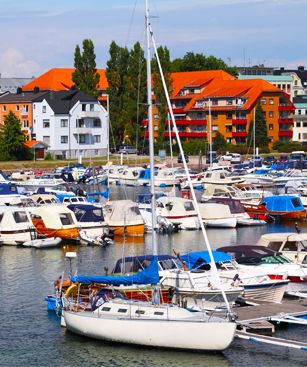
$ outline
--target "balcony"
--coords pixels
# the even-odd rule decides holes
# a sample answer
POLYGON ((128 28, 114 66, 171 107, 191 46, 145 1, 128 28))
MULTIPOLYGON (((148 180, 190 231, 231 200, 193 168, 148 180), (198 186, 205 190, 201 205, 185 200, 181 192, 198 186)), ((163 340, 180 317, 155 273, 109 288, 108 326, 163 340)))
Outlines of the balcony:
MULTIPOLYGON (((186 132, 179 131, 179 137, 194 138, 203 138, 207 137, 207 132, 202 131, 200 132, 195 131, 189 132, 184 131, 186 132)), ((169 137, 169 133, 168 132, 164 132, 164 137, 169 137)), ((171 132, 171 137, 176 137, 175 132, 171 132)))
POLYGON ((284 131, 279 131, 278 134, 279 137, 286 137, 284 136, 288 137, 292 137, 293 135, 293 131, 291 130, 282 130, 284 131))
POLYGON ((278 110, 281 111, 293 111, 296 109, 291 105, 284 105, 282 104, 278 106, 278 110))
POLYGON ((81 119, 82 118, 99 118, 100 116, 100 112, 98 111, 82 111, 79 114, 81 119))
POLYGON ((292 118, 279 118, 278 121, 279 124, 285 123, 286 124, 292 124, 294 123, 294 119, 292 118))
MULTIPOLYGON (((177 126, 178 125, 205 125, 207 124, 207 120, 201 119, 195 119, 191 120, 175 120, 177 126)), ((165 124, 168 124, 168 121, 165 121, 165 124)))
POLYGON ((184 107, 177 107, 176 109, 176 107, 172 109, 174 114, 181 114, 186 113, 184 111, 184 107))
POLYGON ((247 119, 232 119, 232 124, 241 125, 247 125, 247 119))
POLYGON ((232 137, 236 138, 237 137, 247 137, 247 132, 245 131, 239 131, 235 132, 232 132, 232 137))
POLYGON ((84 126, 82 127, 77 127, 72 129, 72 134, 76 135, 83 134, 90 134, 92 133, 92 129, 88 127, 84 127, 84 126))

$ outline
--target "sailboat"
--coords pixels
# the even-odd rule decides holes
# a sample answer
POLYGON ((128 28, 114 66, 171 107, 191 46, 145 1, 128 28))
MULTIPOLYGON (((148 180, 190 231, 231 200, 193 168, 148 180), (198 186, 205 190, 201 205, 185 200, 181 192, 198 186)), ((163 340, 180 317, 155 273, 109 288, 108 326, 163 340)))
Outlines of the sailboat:
MULTIPOLYGON (((158 283, 159 281, 157 261, 157 235, 155 230, 152 230, 152 241, 153 259, 151 263, 142 274, 120 277, 114 276, 104 280, 110 284, 133 284, 146 281, 155 285, 151 302, 144 302, 125 299, 121 294, 107 287, 94 295, 84 307, 78 303, 70 302, 69 294, 63 300, 64 308, 62 314, 67 328, 71 331, 92 338, 124 343, 155 347, 209 351, 226 349, 231 343, 235 335, 236 325, 230 317, 230 313, 223 318, 205 312, 199 313, 192 313, 186 309, 175 305, 160 304, 159 289, 158 283), (148 276, 149 271, 157 275, 153 278, 148 276)), ((151 180, 150 185, 152 197, 152 221, 153 229, 156 228, 155 198, 153 133, 150 52, 150 37, 154 48, 158 63, 162 80, 165 85, 154 39, 149 20, 148 0, 145 0, 145 13, 147 36, 147 82, 150 160, 151 180)), ((221 290, 229 311, 229 305, 222 289, 221 290)), ((173 121, 174 128, 178 139, 178 130, 173 121)), ((168 98, 168 106, 172 113, 171 106, 168 98)), ((79 293, 76 285, 74 293, 79 293)), ((183 153, 179 139, 180 152, 183 153)), ((211 254, 213 266, 215 266, 212 254, 211 254)), ((187 172, 186 162, 184 159, 184 165, 187 172)), ((195 199, 195 194, 192 187, 192 193, 195 199)), ((205 233, 204 225, 202 225, 203 233, 205 233)), ((189 182, 191 180, 187 171, 189 182)), ((204 241, 208 241, 207 236, 204 241)))

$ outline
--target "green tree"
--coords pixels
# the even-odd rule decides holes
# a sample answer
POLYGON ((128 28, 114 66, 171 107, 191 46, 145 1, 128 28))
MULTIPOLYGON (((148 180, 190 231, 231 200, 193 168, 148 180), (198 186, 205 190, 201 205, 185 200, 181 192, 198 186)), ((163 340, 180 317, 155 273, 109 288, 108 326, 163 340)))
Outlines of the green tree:
POLYGON ((15 114, 11 111, 4 119, 4 124, 0 128, 0 158, 2 161, 15 160, 25 160, 31 158, 31 153, 29 149, 25 147, 23 143, 27 140, 21 129, 21 123, 15 114))
POLYGON ((247 139, 247 143, 248 147, 253 145, 254 134, 255 136, 255 146, 258 147, 268 147, 268 136, 267 125, 264 113, 261 107, 260 102, 259 100, 256 106, 255 117, 255 135, 254 132, 254 120, 251 120, 249 126, 247 139))
MULTIPOLYGON (((168 108, 164 90, 156 58, 152 59, 153 83, 153 89, 155 97, 155 105, 158 111, 159 118, 158 133, 157 143, 156 145, 158 149, 163 146, 164 139, 165 123, 167 118, 167 114, 168 108)), ((172 92, 171 64, 170 55, 169 51, 167 47, 160 46, 157 50, 163 73, 165 81, 169 96, 172 92)))
POLYGON ((115 141, 120 144, 124 141, 125 129, 127 122, 127 116, 124 110, 124 105, 128 102, 126 101, 127 95, 127 91, 129 83, 128 73, 129 53, 128 49, 118 46, 115 41, 112 41, 109 50, 110 58, 107 62, 106 76, 108 81, 108 87, 107 92, 109 95, 110 104, 109 108, 111 125, 114 132, 115 141))
POLYGON ((100 76, 96 68, 96 56, 94 50, 94 46, 93 42, 89 39, 83 39, 83 51, 82 54, 78 44, 75 49, 74 62, 75 70, 72 75, 72 79, 77 89, 92 97, 97 98, 100 94, 98 87, 100 76))
POLYGON ((214 56, 205 56, 204 54, 200 53, 187 52, 183 58, 178 58, 173 60, 171 64, 171 71, 174 72, 197 71, 208 70, 223 70, 229 73, 229 74, 237 76, 238 72, 236 68, 228 65, 221 59, 217 58, 214 56))
POLYGON ((136 138, 140 135, 139 122, 142 121, 147 115, 147 104, 146 73, 146 62, 143 51, 139 42, 138 41, 130 51, 128 64, 127 67, 127 75, 124 93, 124 105, 125 133, 129 138, 131 143, 136 143, 136 138))
POLYGON ((219 151, 225 149, 227 145, 227 143, 224 137, 221 133, 217 131, 216 134, 216 136, 212 145, 212 150, 215 151, 219 151))

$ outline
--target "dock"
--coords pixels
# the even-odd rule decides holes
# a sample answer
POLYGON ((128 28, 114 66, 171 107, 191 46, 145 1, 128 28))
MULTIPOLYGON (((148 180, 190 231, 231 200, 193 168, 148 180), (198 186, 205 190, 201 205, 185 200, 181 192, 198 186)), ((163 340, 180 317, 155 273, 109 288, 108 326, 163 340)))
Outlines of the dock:
POLYGON ((263 303, 251 306, 239 307, 235 310, 238 317, 236 321, 237 325, 236 337, 253 342, 268 344, 303 350, 307 350, 307 343, 298 341, 283 339, 265 335, 262 334, 266 334, 272 335, 275 331, 275 324, 286 323, 290 324, 305 325, 307 326, 307 299, 296 300, 286 300, 282 303, 263 303))

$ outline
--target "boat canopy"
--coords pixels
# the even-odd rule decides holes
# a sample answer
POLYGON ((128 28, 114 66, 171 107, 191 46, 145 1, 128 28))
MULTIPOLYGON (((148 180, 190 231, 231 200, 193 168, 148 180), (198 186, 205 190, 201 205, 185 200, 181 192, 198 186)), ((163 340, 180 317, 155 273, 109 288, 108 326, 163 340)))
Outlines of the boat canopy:
POLYGON ((150 180, 150 169, 142 169, 140 172, 139 179, 142 180, 150 180))
MULTIPOLYGON (((203 264, 208 264, 211 262, 208 251, 201 251, 199 252, 194 252, 183 255, 180 255, 180 259, 185 263, 189 270, 191 270, 197 268, 203 264)), ((212 251, 212 254, 215 262, 219 262, 230 261, 232 260, 231 256, 224 252, 218 251, 212 251)))
POLYGON ((220 203, 226 205, 228 205, 232 214, 246 213, 245 212, 245 210, 241 202, 232 198, 226 197, 215 197, 208 200, 207 203, 220 203))
POLYGON ((118 276, 114 275, 108 276, 90 276, 80 275, 71 277, 72 282, 77 282, 87 284, 95 283, 102 284, 113 285, 117 286, 122 285, 145 284, 156 284, 159 282, 158 265, 158 260, 157 256, 153 256, 151 262, 149 266, 143 270, 135 274, 118 276))
POLYGON ((94 205, 80 204, 72 204, 68 205, 68 208, 73 211, 75 215, 77 220, 80 222, 100 222, 104 221, 103 213, 102 212, 102 208, 94 205))
POLYGON ((9 183, 11 184, 5 183, 0 183, 0 195, 13 195, 11 194, 17 195, 19 194, 18 189, 15 183, 9 183))
POLYGON ((271 196, 263 198, 261 202, 266 204, 266 208, 267 210, 277 212, 289 212, 301 210, 304 210, 304 207, 302 203, 300 198, 296 196, 290 196, 281 195, 279 196, 271 196))

